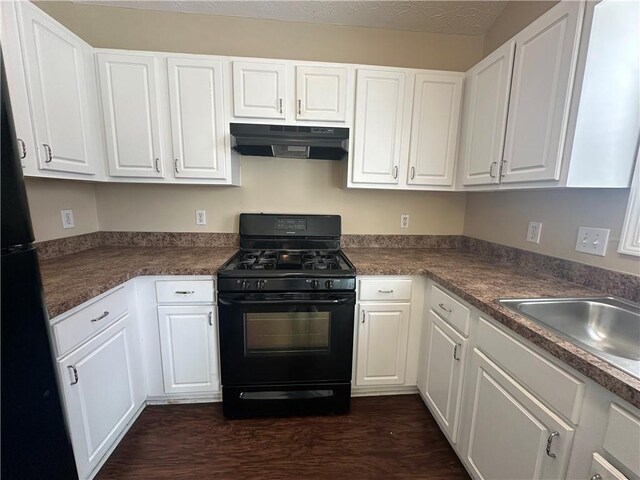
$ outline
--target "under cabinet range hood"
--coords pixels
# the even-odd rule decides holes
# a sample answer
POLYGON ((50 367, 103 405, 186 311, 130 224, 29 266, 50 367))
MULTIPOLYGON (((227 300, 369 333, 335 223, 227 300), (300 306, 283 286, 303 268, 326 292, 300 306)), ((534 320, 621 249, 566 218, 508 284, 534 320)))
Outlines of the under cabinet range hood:
POLYGON ((348 148, 349 128, 302 126, 251 124, 230 123, 231 144, 233 149, 243 155, 294 158, 302 158, 332 160, 341 160, 346 155, 348 148))

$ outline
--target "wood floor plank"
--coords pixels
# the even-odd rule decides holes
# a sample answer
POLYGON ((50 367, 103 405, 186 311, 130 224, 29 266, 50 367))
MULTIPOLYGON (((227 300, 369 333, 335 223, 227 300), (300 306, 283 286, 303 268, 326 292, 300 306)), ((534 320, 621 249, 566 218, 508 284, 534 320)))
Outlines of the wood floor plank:
POLYGON ((469 479, 468 475, 420 398, 415 395, 353 398, 350 415, 237 420, 229 421, 222 416, 221 404, 205 404, 150 406, 146 408, 97 476, 95 480, 152 480, 253 479, 275 480, 294 479, 346 479, 350 480, 381 479, 469 479))

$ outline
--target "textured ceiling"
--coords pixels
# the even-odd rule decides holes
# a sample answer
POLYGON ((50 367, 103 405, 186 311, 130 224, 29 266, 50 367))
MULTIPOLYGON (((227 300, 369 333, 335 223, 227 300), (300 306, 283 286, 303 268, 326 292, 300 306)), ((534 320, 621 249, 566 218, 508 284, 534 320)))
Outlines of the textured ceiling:
POLYGON ((77 3, 145 9, 175 12, 209 14, 325 24, 361 26, 439 33, 472 34, 484 34, 506 5, 507 1, 395 1, 351 0, 341 1, 319 0, 281 0, 277 1, 235 0, 231 1, 217 0, 72 0, 77 3))

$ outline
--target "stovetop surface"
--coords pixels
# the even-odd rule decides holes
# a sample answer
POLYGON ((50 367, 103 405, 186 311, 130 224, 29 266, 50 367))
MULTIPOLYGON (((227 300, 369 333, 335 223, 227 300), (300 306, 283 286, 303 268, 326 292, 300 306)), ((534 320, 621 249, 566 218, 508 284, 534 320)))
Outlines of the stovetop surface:
POLYGON ((220 272, 231 272, 239 274, 252 272, 277 275, 278 273, 303 272, 311 274, 319 273, 344 274, 353 274, 354 267, 340 250, 254 250, 240 250, 221 268, 220 272))

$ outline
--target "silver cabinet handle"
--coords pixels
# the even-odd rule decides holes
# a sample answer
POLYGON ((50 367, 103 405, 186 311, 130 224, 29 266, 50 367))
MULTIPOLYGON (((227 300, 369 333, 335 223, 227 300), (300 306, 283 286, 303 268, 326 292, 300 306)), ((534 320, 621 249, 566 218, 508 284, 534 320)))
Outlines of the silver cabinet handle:
POLYGON ((493 167, 497 165, 497 162, 495 161, 491 163, 489 171, 489 176, 492 178, 496 178, 496 176, 493 172, 493 167))
POLYGON ((70 385, 74 385, 77 384, 79 379, 78 374, 76 367, 72 365, 68 365, 67 368, 72 370, 73 376, 74 376, 74 380, 70 383, 70 385))
POLYGON ((155 158, 154 162, 155 170, 158 173, 160 173, 159 162, 159 158, 155 158))
POLYGON ((24 141, 20 138, 16 139, 19 143, 21 152, 20 155, 19 159, 23 159, 25 158, 27 153, 26 150, 26 145, 24 141))
POLYGON ((462 346, 461 344, 457 344, 454 346, 453 355, 454 360, 459 361, 461 359, 458 354, 462 346))
POLYGON ((551 448, 553 439, 554 437, 558 437, 560 436, 559 432, 555 431, 549 435, 549 436, 547 440, 546 449, 546 453, 549 457, 556 458, 556 454, 551 452, 551 448))
POLYGON ((180 173, 179 172, 178 167, 178 159, 176 159, 178 158, 174 159, 174 169, 176 174, 180 173))
POLYGON ((591 478, 590 476, 590 480, 602 480, 602 476, 598 473, 594 474, 591 478))
POLYGON ((183 295, 191 295, 195 293, 195 291, 191 290, 186 290, 184 291, 177 291, 173 292, 176 294, 183 295))
POLYGON ((109 315, 109 311, 104 311, 101 315, 95 318, 90 320, 93 324, 93 322, 97 322, 105 318, 109 315))
POLYGON ((502 178, 506 176, 505 172, 504 174, 505 169, 505 165, 507 162, 506 158, 505 160, 504 158, 500 163, 500 167, 499 172, 500 178, 502 178))
POLYGON ((398 166, 394 166, 393 174, 393 178, 396 179, 398 178, 398 166))
POLYGON ((415 167, 411 167, 410 175, 410 179, 413 180, 415 177, 415 167))
POLYGON ((362 314, 362 319, 361 323, 364 324, 365 322, 366 313, 363 309, 362 314))
POLYGON ((279 113, 282 114, 283 112, 283 99, 281 98, 279 98, 279 113))
POLYGON ((302 105, 301 107, 302 100, 300 99, 298 99, 298 114, 301 115, 302 113, 302 105))
POLYGON ((393 289, 387 290, 383 290, 379 289, 378 292, 384 294, 390 294, 394 292, 394 290, 393 289))
POLYGON ((452 313, 452 309, 449 309, 445 307, 443 303, 439 303, 439 306, 440 308, 448 313, 452 313))
POLYGON ((213 321, 212 317, 213 313, 211 310, 208 314, 208 321, 210 326, 213 326, 213 321))
POLYGON ((46 163, 50 163, 52 160, 52 152, 51 147, 47 144, 43 144, 44 147, 47 153, 47 158, 45 161, 46 163))

